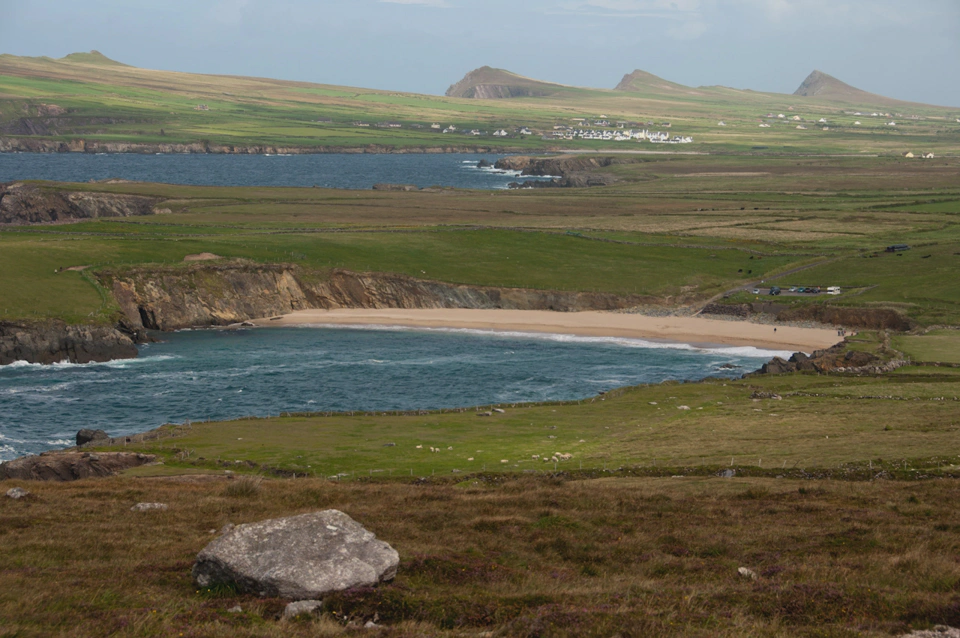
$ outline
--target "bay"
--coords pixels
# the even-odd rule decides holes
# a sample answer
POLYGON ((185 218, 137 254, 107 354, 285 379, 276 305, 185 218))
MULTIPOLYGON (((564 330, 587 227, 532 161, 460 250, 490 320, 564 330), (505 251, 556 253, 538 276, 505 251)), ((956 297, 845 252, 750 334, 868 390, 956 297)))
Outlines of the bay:
MULTIPOLYGON (((171 154, 159 155, 132 154, 42 153, 0 153, 0 183, 21 180, 44 180, 72 182, 113 179, 186 185, 227 186, 317 187, 344 189, 371 189, 375 183, 411 184, 421 187, 437 186, 489 190, 504 189, 519 178, 518 172, 477 167, 482 159, 492 165, 503 156, 471 154, 325 154, 270 156, 262 155, 171 154)), ((524 176, 521 180, 549 179, 524 176)))
POLYGON ((446 330, 387 328, 309 328, 256 329, 235 331, 203 330, 162 335, 164 342, 142 346, 140 359, 87 365, 60 364, 49 366, 18 364, 0 367, 0 460, 72 445, 77 429, 100 428, 115 436, 145 431, 166 423, 277 415, 281 412, 423 410, 533 401, 577 400, 618 387, 669 380, 698 380, 709 377, 737 377, 781 353, 736 347, 700 348, 627 339, 446 330))

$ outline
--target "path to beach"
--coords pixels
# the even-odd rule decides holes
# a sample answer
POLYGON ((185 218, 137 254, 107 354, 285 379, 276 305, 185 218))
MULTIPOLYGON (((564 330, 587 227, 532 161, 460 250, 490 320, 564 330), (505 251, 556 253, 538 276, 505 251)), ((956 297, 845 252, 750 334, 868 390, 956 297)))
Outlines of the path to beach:
POLYGON ((338 309, 334 310, 302 310, 278 318, 258 320, 255 324, 264 326, 323 325, 371 325, 440 328, 474 329, 495 331, 530 332, 661 340, 685 343, 756 347, 766 349, 810 352, 831 346, 840 341, 836 330, 785 326, 773 326, 742 321, 714 320, 697 317, 654 317, 642 315, 606 312, 556 312, 546 311, 455 309, 338 309))

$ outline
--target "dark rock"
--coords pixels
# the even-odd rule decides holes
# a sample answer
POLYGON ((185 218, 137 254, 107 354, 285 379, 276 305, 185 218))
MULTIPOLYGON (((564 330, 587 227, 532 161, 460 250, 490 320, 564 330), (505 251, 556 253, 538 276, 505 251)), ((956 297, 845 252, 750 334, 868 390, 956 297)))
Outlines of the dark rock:
POLYGON ((488 161, 484 159, 482 159, 478 161, 477 166, 479 168, 486 168, 493 167, 494 165, 488 161))
POLYGON ((120 453, 103 453, 96 455, 77 453, 45 453, 38 456, 24 457, 0 464, 0 480, 7 479, 55 481, 70 481, 94 477, 111 476, 123 470, 141 466, 154 461, 156 457, 151 455, 120 453))
POLYGON ((761 367, 761 373, 766 374, 783 374, 796 371, 796 365, 779 357, 774 357, 771 361, 761 367))
POLYGON ((66 361, 73 363, 84 363, 136 358, 138 354, 135 344, 129 337, 111 326, 84 326, 68 325, 60 321, 31 322, 0 322, 0 365, 5 365, 18 361, 33 363, 48 364, 66 361))
POLYGON ((347 515, 336 509, 285 518, 240 525, 210 543, 198 555, 193 570, 194 583, 203 589, 220 584, 233 586, 244 592, 264 597, 276 597, 298 600, 320 599, 324 594, 364 586, 370 586, 395 578, 399 557, 396 551, 347 515))
POLYGON ((11 224, 18 225, 102 218, 141 216, 154 214, 154 208, 160 200, 149 197, 108 193, 76 192, 66 192, 43 189, 35 185, 20 183, 0 184, 0 224, 11 224))
POLYGON ((78 447, 101 440, 109 440, 109 435, 103 430, 80 429, 76 436, 76 444, 78 447))

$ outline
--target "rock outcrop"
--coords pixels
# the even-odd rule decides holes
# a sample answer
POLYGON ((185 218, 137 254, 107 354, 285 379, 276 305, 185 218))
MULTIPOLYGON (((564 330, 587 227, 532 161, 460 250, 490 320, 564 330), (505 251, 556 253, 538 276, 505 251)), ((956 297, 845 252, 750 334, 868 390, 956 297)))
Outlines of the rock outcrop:
POLYGON ((6 479, 52 481, 64 482, 88 478, 110 476, 124 470, 144 465, 157 460, 153 455, 118 453, 101 453, 97 454, 69 452, 49 452, 34 456, 23 457, 0 464, 0 480, 6 479))
POLYGON ((319 599, 328 593, 364 586, 370 586, 395 578, 400 556, 393 548, 344 513, 334 509, 320 512, 236 526, 209 544, 198 555, 193 570, 194 583, 201 589, 221 585, 233 586, 243 592, 264 597, 278 597, 296 601, 319 599))
POLYGON ((816 351, 809 356, 801 352, 794 353, 787 361, 777 356, 760 368, 758 374, 783 374, 795 372, 815 372, 820 373, 833 372, 871 374, 880 374, 891 371, 903 366, 907 362, 897 359, 886 361, 868 352, 848 350, 845 343, 840 343, 830 348, 816 351))
POLYGON ((136 358, 139 353, 133 340, 113 327, 97 325, 68 325, 60 321, 39 322, 0 322, 0 366, 20 361, 31 363, 48 364, 61 362, 84 363, 136 358))
POLYGON ((91 443, 102 442, 106 442, 110 440, 109 435, 104 430, 80 429, 76 436, 76 444, 78 448, 91 443))
POLYGON ((547 157, 511 156, 498 160, 494 166, 501 170, 519 171, 521 175, 547 177, 554 177, 551 181, 533 180, 510 185, 515 188, 585 187, 610 185, 617 182, 616 176, 596 171, 615 165, 637 162, 636 158, 624 157, 599 157, 569 156, 547 157))
POLYGON ((234 261, 224 264, 206 264, 160 269, 135 269, 114 273, 100 273, 102 283, 112 291, 126 317, 126 322, 134 327, 165 331, 200 326, 224 326, 306 309, 365 308, 494 308, 569 311, 622 309, 650 301, 640 297, 623 297, 601 293, 528 290, 459 285, 418 279, 403 275, 370 273, 362 274, 338 269, 327 273, 310 272, 293 265, 266 265, 234 261))
POLYGON ((34 184, 16 183, 0 184, 0 224, 18 225, 82 220, 87 219, 141 216, 154 214, 158 199, 145 196, 87 192, 68 192, 39 187, 34 184))

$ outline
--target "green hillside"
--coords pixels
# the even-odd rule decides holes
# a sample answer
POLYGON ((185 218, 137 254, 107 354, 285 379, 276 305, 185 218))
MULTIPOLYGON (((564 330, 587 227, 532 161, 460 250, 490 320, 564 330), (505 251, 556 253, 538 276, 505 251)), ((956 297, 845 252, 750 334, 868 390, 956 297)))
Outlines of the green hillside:
POLYGON ((868 116, 877 109, 891 112, 890 100, 862 92, 830 91, 811 97, 764 93, 720 87, 688 89, 639 71, 629 75, 618 90, 576 88, 536 81, 502 70, 482 67, 451 88, 451 94, 509 98, 485 99, 423 95, 247 77, 215 76, 141 69, 119 63, 93 51, 56 59, 0 55, 0 150, 231 151, 238 147, 326 150, 353 148, 444 150, 457 148, 527 151, 613 149, 634 151, 805 154, 936 152, 955 153, 960 147, 960 109, 900 103, 890 118, 868 116), (680 147, 646 143, 552 138, 556 126, 593 126, 598 119, 635 128, 646 128, 694 138, 694 143, 680 147), (529 127, 531 135, 516 133, 522 127, 529 127), (507 137, 491 136, 502 128, 507 137), (452 124, 456 132, 440 132, 452 124))

